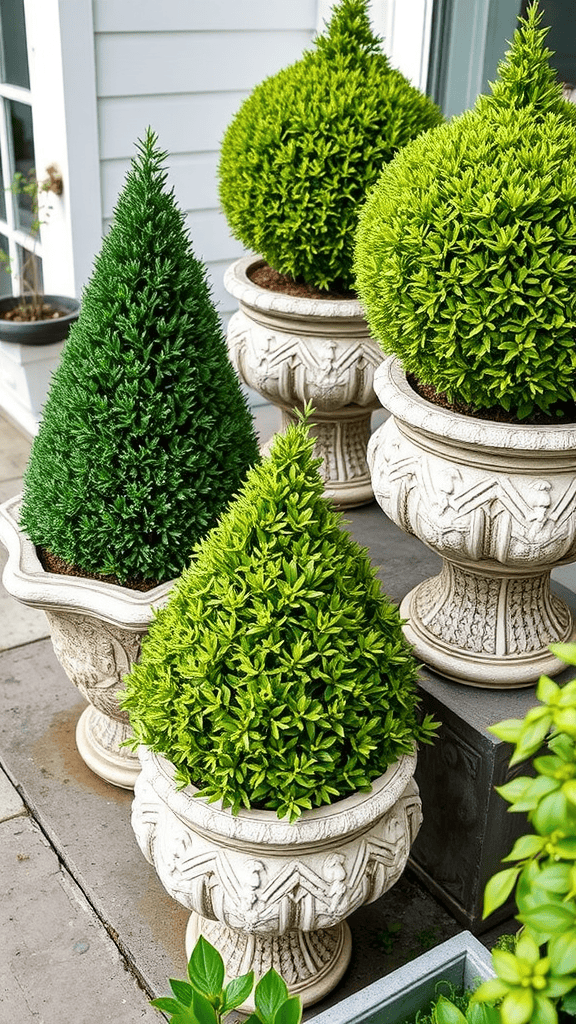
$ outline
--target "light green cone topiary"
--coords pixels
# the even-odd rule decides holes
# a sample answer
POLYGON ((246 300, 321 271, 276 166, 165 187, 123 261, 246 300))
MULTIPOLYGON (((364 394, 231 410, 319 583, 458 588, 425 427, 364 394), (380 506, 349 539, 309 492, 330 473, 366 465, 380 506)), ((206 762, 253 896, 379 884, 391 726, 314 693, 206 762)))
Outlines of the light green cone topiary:
POLYGON ((353 245, 359 205, 377 178, 383 164, 420 131, 442 122, 440 110, 398 71, 391 68, 370 26, 366 0, 341 0, 336 5, 325 35, 319 36, 301 60, 262 82, 243 103, 224 136, 219 170, 221 202, 233 234, 249 248, 257 252, 277 271, 321 289, 351 289, 354 285, 352 269, 353 245))
POLYGON ((396 353, 408 373, 454 400, 460 400, 480 410, 501 407, 522 420, 538 411, 561 412, 576 399, 576 107, 564 101, 549 61, 537 5, 532 5, 519 27, 491 95, 479 97, 475 109, 411 142, 385 170, 361 213, 356 250, 357 285, 371 329, 386 353, 396 353))
POLYGON ((71 331, 51 389, 26 473, 21 523, 33 542, 88 573, 113 574, 120 582, 165 581, 178 575, 187 563, 194 543, 212 527, 258 455, 252 420, 228 356, 219 320, 211 299, 203 266, 193 255, 181 212, 166 185, 165 154, 157 148, 155 135, 148 130, 117 203, 114 220, 85 291, 79 320, 71 331))
POLYGON ((209 800, 222 799, 224 806, 268 808, 294 819, 306 808, 331 802, 358 789, 364 789, 403 753, 412 751, 415 740, 429 741, 435 727, 428 717, 421 725, 417 716, 416 664, 402 632, 398 610, 381 592, 366 553, 341 529, 340 518, 326 502, 308 429, 300 425, 277 437, 269 458, 250 472, 245 485, 216 528, 197 546, 193 562, 176 585, 167 607, 158 614, 143 645, 141 661, 126 678, 125 707, 137 740, 164 754, 176 767, 179 782, 195 784, 209 800))

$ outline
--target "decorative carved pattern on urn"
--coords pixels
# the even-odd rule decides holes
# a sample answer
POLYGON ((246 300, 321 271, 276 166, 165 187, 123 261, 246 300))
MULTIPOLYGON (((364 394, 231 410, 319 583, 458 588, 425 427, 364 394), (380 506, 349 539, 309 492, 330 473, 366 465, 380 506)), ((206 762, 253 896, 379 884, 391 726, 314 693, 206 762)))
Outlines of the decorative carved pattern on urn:
POLYGON ((293 825, 278 820, 274 812, 242 810, 238 816, 194 797, 193 787, 177 792, 170 763, 145 748, 139 748, 143 770, 136 783, 132 819, 135 835, 145 857, 153 864, 167 892, 192 912, 188 933, 188 954, 200 932, 221 950, 230 976, 252 969, 261 974, 271 966, 281 970, 292 991, 299 993, 306 1005, 323 997, 336 983, 348 964, 351 940, 344 919, 358 907, 374 900, 399 879, 422 820, 419 794, 414 779, 415 757, 404 757, 375 782, 371 793, 356 794, 329 807, 307 812, 293 825))
POLYGON ((166 603, 172 583, 165 583, 145 593, 88 578, 67 576, 46 572, 41 565, 34 546, 19 527, 18 516, 20 495, 0 506, 0 535, 8 550, 8 561, 4 571, 3 583, 9 593, 24 604, 44 610, 48 619, 54 651, 65 672, 89 703, 79 720, 76 731, 76 740, 79 753, 89 768, 106 781, 123 788, 132 789, 141 767, 137 756, 122 744, 132 736, 127 716, 120 708, 117 693, 123 689, 123 678, 139 654, 141 641, 152 619, 153 609, 166 603))
POLYGON ((359 301, 351 299, 311 299, 273 292, 259 287, 250 280, 249 271, 264 262, 254 257, 245 257, 231 266, 225 274, 226 289, 239 300, 240 309, 230 320, 227 339, 231 359, 242 381, 282 410, 283 427, 296 418, 293 411, 311 401, 315 410, 311 422, 311 431, 317 439, 317 454, 323 458, 322 472, 327 495, 340 507, 360 505, 372 500, 373 496, 366 458, 366 446, 370 433, 371 413, 380 406, 373 387, 374 372, 382 359, 381 350, 371 338, 359 301))
POLYGON ((440 575, 419 585, 404 600, 400 612, 410 620, 405 631, 421 659, 446 676, 480 686, 530 686, 542 672, 557 673, 565 666, 546 649, 551 642, 570 639, 574 631, 571 613, 564 602, 550 591, 550 569, 576 558, 576 425, 537 427, 480 420, 459 415, 426 402, 411 389, 396 359, 389 357, 376 374, 375 386, 382 402, 393 414, 370 440, 368 455, 375 495, 386 514, 405 531, 416 536, 444 558, 440 575))

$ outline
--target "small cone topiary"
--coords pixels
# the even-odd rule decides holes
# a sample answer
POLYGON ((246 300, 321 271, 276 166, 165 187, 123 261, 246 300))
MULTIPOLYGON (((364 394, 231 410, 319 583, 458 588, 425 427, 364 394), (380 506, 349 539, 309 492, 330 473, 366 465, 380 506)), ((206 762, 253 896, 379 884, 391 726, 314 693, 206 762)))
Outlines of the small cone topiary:
POLYGON ((533 3, 519 27, 490 96, 481 96, 472 110, 410 143, 385 169, 361 213, 357 238, 356 263, 357 285, 372 332, 386 353, 396 353, 408 373, 453 401, 461 401, 478 410, 499 408, 522 420, 532 415, 569 413, 576 398, 576 107, 563 100, 544 41, 548 29, 540 29, 541 14, 533 3))
POLYGON ((165 581, 179 575, 195 542, 212 527, 259 453, 252 420, 228 356, 218 316, 211 299, 203 266, 193 255, 183 219, 172 192, 165 187, 164 153, 158 149, 155 135, 149 129, 132 164, 108 234, 83 297, 80 318, 72 330, 53 381, 25 476, 21 524, 34 543, 87 574, 112 574, 118 582, 165 581))
POLYGON ((175 766, 180 784, 193 783, 208 800, 220 799, 236 813, 241 806, 270 809, 293 820, 305 809, 329 802, 366 787, 401 755, 413 750, 415 740, 429 740, 435 727, 428 717, 420 725, 417 715, 416 664, 403 635, 398 610, 381 592, 366 553, 341 529, 340 518, 326 501, 307 429, 302 423, 277 436, 269 458, 251 470, 242 489, 213 531, 196 547, 194 559, 173 590, 168 606, 158 614, 143 645, 141 661, 127 677, 123 708, 128 711, 136 739, 165 755, 175 766))
POLYGON ((233 234, 249 248, 261 254, 274 270, 320 289, 348 290, 354 287, 352 268, 353 243, 359 205, 377 178, 383 163, 390 160, 397 150, 423 130, 441 122, 442 116, 435 104, 409 83, 400 72, 391 68, 370 25, 366 0, 341 0, 336 5, 325 35, 319 36, 301 60, 262 82, 243 103, 224 136, 219 170, 221 202, 233 234))

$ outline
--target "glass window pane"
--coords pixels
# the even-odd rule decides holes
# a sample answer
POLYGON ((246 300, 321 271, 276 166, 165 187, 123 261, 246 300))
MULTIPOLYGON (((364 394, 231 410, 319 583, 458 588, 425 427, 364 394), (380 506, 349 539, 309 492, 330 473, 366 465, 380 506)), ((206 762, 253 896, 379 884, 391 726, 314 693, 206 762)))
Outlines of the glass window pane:
POLYGON ((8 259, 9 249, 8 239, 4 235, 0 234, 0 253, 4 254, 4 258, 0 258, 0 295, 4 296, 13 294, 11 275, 9 271, 9 266, 6 261, 8 259))
POLYGON ((43 288, 42 263, 41 259, 32 251, 25 249, 18 245, 17 247, 18 261, 18 268, 20 276, 20 290, 24 295, 28 295, 32 292, 41 292, 43 288))
POLYGON ((30 88, 26 40, 24 9, 23 0, 1 0, 0 8, 1 16, 3 52, 3 80, 11 84, 26 88, 30 88))
MULTIPOLYGON (((12 131, 15 171, 20 173, 27 179, 34 168, 34 154, 32 120, 32 109, 28 105, 13 101, 8 101, 9 121, 12 131)), ((32 208, 32 198, 25 194, 18 194, 15 198, 16 223, 24 230, 29 231, 35 218, 32 208)))

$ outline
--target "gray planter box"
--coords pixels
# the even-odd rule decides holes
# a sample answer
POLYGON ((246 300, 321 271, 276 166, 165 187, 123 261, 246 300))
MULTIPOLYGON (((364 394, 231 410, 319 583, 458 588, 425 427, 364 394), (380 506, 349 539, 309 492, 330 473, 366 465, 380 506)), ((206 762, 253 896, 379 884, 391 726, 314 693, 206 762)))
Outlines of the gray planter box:
POLYGON ((416 1013, 420 1009, 424 1009, 436 994, 436 986, 439 981, 446 980, 458 987, 475 988, 479 982, 494 977, 490 953, 469 931, 464 931, 383 978, 352 995, 314 1017, 313 1024, 399 1024, 416 1013))

